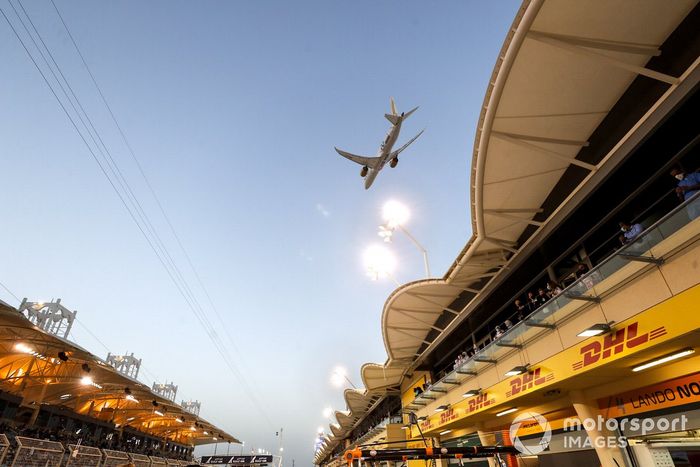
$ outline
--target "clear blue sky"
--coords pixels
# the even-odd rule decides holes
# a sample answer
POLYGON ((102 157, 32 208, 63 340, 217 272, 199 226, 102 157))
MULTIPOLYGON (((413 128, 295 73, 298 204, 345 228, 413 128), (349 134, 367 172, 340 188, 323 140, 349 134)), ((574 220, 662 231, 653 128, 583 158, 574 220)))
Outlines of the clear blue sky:
MULTIPOLYGON (((394 287, 390 281, 372 282, 365 277, 360 259, 364 247, 376 241, 382 202, 395 197, 412 207, 409 229, 429 250, 433 274, 442 276, 470 236, 469 173, 475 128, 490 73, 520 2, 454 1, 136 1, 106 2, 56 0, 75 37, 236 342, 235 361, 265 406, 257 409, 219 357, 204 330, 190 312, 3 19, 0 23, 0 169, 2 176, 0 247, 0 280, 19 296, 45 300, 58 297, 114 352, 134 352, 153 376, 179 384, 179 398, 202 400, 202 415, 247 442, 245 447, 277 448, 274 429, 285 427, 285 454, 299 465, 310 465, 315 432, 324 406, 345 409, 341 391, 329 385, 329 373, 337 363, 348 367, 351 379, 358 383, 361 363, 386 360, 380 326, 381 306, 394 287), (364 191, 358 166, 336 155, 334 145, 359 154, 375 154, 389 124, 383 117, 393 95, 400 111, 421 105, 402 130, 399 145, 425 127, 427 132, 402 155, 399 167, 382 172, 370 191, 364 191)), ((205 299, 100 100, 48 0, 23 2, 203 305, 205 299)), ((397 278, 403 282, 423 277, 421 257, 406 238, 397 237, 392 247, 400 260, 397 278)), ((79 326, 71 337, 102 357, 107 351, 79 326)), ((0 7, 17 22, 7 0, 0 0, 0 7)), ((0 289, 0 298, 16 306, 15 299, 0 289)))

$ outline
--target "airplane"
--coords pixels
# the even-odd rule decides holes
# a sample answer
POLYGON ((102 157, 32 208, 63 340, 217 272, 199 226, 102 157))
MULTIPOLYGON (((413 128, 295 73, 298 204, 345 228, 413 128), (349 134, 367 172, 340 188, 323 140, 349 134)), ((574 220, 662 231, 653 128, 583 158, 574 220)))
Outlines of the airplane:
POLYGON ((377 156, 371 157, 355 155, 339 149, 335 146, 335 150, 342 156, 354 162, 363 166, 359 175, 365 179, 365 189, 369 189, 373 183, 378 174, 389 161, 390 168, 395 168, 398 163, 398 155, 419 137, 423 134, 424 130, 421 130, 418 134, 397 150, 392 151, 393 146, 398 138, 402 124, 410 115, 418 109, 418 106, 407 112, 397 113, 393 97, 390 101, 391 110, 391 114, 385 114, 385 118, 390 121, 392 125, 385 139, 381 145, 377 156))

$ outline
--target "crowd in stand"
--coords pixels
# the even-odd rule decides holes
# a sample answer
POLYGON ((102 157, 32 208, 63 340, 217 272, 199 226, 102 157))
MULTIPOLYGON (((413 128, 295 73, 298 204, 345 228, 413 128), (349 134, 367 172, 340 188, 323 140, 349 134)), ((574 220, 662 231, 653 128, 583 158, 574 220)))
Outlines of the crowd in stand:
MULTIPOLYGON (((495 326, 494 330, 479 343, 474 343, 473 347, 459 352, 451 369, 456 370, 492 341, 499 339, 518 322, 522 321, 549 301, 561 293, 564 288, 572 282, 586 275, 590 270, 587 264, 582 262, 577 264, 575 270, 560 284, 553 280, 549 280, 535 291, 528 291, 526 295, 518 298, 513 302, 514 311, 513 315, 501 324, 495 326)), ((669 174, 678 180, 675 192, 680 201, 687 201, 694 197, 700 190, 700 172, 693 172, 689 173, 679 167, 674 167, 669 174)), ((618 237, 619 243, 623 246, 633 242, 644 232, 644 227, 639 223, 631 223, 620 221, 619 225, 621 233, 618 237)), ((691 220, 700 217, 700 196, 686 207, 688 215, 691 220)), ((429 389, 429 384, 422 387, 413 388, 416 396, 429 389)), ((589 278, 592 283, 594 278, 589 278)), ((587 284, 588 288, 593 285, 587 284)))
POLYGON ((65 448, 70 444, 80 445, 129 453, 183 460, 188 460, 192 458, 191 453, 177 452, 159 449, 161 441, 147 440, 141 440, 124 432, 121 440, 117 433, 107 429, 103 431, 98 428, 93 431, 88 428, 82 428, 75 430, 68 430, 62 427, 46 428, 48 427, 29 426, 3 420, 0 424, 0 434, 5 434, 10 442, 10 449, 14 450, 17 446, 16 437, 23 437, 58 442, 65 448))
MULTIPOLYGON (((475 343, 470 349, 466 349, 459 353, 454 362, 453 369, 456 370, 492 341, 500 339, 509 330, 516 324, 526 318, 549 301, 560 294, 565 286, 553 280, 548 280, 543 286, 536 289, 536 291, 529 291, 525 296, 517 298, 514 302, 514 311, 513 315, 502 323, 495 326, 494 331, 479 344, 475 343)), ((589 272, 589 267, 584 263, 579 263, 570 276, 569 282, 580 278, 589 272)))

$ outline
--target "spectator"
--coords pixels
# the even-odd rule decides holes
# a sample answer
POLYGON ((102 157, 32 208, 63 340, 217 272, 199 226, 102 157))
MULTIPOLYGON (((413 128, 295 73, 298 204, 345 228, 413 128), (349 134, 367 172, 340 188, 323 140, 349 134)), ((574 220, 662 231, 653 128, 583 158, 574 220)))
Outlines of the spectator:
POLYGON ((496 326, 495 329, 495 338, 497 339, 503 335, 503 331, 501 330, 500 326, 496 326))
MULTIPOLYGON (((684 170, 678 167, 671 170, 671 175, 678 180, 677 186, 675 191, 681 201, 686 201, 695 195, 700 189, 700 173, 696 172, 686 174, 684 170)), ((699 198, 689 204, 687 207, 688 214, 691 220, 692 220, 700 216, 700 203, 699 198)))
POLYGON ((584 263, 579 263, 575 272, 575 276, 577 280, 589 272, 589 270, 588 266, 584 263))
POLYGON ((414 396, 417 397, 421 394, 423 393, 423 389, 419 386, 415 387, 414 388, 414 396))
POLYGON ((513 327, 513 326, 512 322, 508 319, 506 319, 504 323, 506 329, 509 329, 513 327))
POLYGON ((550 298, 554 298, 562 292, 562 290, 559 284, 553 280, 549 280, 546 285, 547 291, 547 293, 550 298))
POLYGON ((543 288, 539 288, 537 297, 536 297, 538 305, 541 306, 545 304, 548 300, 549 298, 547 294, 543 288))
POLYGON ((644 231, 642 224, 636 223, 631 225, 625 222, 619 222, 620 229, 623 233, 619 236, 619 240, 622 245, 627 244, 631 242, 644 231))
POLYGON ((537 299, 537 298, 533 292, 528 292, 528 304, 529 310, 530 312, 534 312, 538 307, 539 309, 539 303, 537 299))
POLYGON ((520 299, 516 299, 514 303, 516 314, 517 312, 518 320, 522 320, 527 311, 527 307, 524 305, 520 299))

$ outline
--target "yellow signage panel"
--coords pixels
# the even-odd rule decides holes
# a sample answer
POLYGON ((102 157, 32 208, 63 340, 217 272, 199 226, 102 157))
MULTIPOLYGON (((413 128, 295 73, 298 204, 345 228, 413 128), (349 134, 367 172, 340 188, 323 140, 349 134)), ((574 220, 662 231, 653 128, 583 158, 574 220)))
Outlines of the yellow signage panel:
POLYGON ((609 335, 593 337, 583 340, 581 344, 567 349, 543 361, 525 374, 506 379, 490 387, 480 395, 463 400, 450 407, 448 415, 444 412, 429 416, 420 427, 425 431, 440 429, 443 425, 489 410, 493 410, 496 405, 503 405, 513 402, 521 396, 538 390, 636 353, 685 334, 700 327, 700 313, 697 313, 697 303, 700 303, 700 284, 679 294, 615 326, 616 330, 609 335))
POLYGON ((653 385, 630 391, 607 398, 598 399, 599 406, 606 418, 617 418, 662 409, 700 402, 700 372, 690 375, 653 385))

